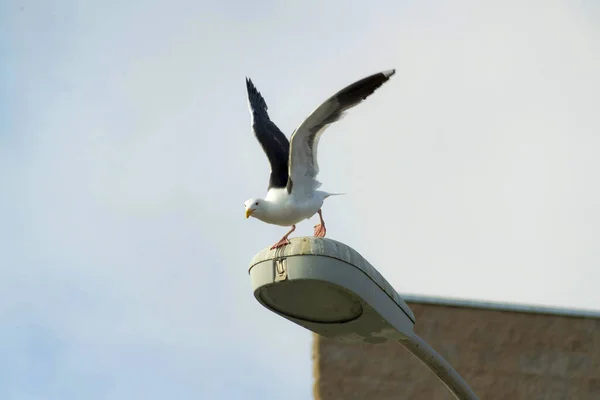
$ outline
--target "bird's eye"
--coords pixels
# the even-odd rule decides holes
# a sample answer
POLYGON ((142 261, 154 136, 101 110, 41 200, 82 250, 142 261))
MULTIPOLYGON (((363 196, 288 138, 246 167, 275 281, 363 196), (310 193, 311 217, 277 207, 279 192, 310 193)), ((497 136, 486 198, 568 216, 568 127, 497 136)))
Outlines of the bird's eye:
POLYGON ((256 202, 255 205, 258 205, 260 203, 256 202))

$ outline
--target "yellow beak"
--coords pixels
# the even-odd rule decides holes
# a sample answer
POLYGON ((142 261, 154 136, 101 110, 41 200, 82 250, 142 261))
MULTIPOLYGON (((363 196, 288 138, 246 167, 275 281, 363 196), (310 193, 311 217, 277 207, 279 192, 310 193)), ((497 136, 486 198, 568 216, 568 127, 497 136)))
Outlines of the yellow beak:
POLYGON ((249 218, 250 216, 254 211, 253 209, 249 208, 248 207, 245 211, 245 214, 246 218, 249 218))

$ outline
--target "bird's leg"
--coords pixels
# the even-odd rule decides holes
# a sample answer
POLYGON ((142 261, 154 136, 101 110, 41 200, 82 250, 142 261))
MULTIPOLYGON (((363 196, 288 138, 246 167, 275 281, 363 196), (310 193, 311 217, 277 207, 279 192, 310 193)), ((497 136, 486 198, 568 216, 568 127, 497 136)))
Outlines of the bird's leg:
POLYGON ((314 228, 314 236, 317 237, 325 237, 326 233, 326 229, 324 221, 322 216, 322 212, 319 208, 318 213, 320 220, 320 224, 315 225, 314 228))
POLYGON ((272 250, 277 248, 282 247, 290 243, 288 239, 288 237, 291 233, 295 231, 296 227, 297 226, 293 225, 292 226, 289 232, 286 233, 281 240, 274 244, 270 249, 272 250))

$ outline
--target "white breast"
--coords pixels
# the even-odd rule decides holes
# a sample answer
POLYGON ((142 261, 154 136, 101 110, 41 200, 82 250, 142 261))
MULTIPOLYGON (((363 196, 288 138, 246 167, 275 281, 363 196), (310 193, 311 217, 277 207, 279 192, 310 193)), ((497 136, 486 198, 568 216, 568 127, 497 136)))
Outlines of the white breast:
POLYGON ((267 223, 283 226, 291 226, 311 217, 321 208, 323 201, 322 199, 315 197, 310 198, 303 201, 298 201, 295 197, 288 194, 285 188, 281 189, 270 189, 264 200, 269 204, 266 212, 258 218, 267 223))

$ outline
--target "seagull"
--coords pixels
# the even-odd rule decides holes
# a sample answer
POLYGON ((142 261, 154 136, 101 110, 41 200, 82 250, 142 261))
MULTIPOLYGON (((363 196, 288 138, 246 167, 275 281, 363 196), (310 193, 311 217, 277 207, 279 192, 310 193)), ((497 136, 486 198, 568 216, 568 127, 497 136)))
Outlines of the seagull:
POLYGON ((316 190, 322 185, 316 178, 320 169, 317 160, 317 150, 320 137, 326 128, 343 117, 347 110, 359 104, 391 78, 395 73, 395 69, 392 69, 373 74, 349 85, 328 99, 315 109, 292 133, 290 142, 285 135, 270 118, 267 111, 268 107, 263 97, 250 79, 246 77, 246 83, 251 123, 254 134, 270 162, 270 176, 266 197, 262 198, 250 198, 244 204, 246 218, 253 217, 265 223, 292 228, 281 239, 270 248, 272 250, 290 244, 288 237, 296 230, 296 224, 317 214, 321 222, 314 226, 314 237, 325 237, 326 229, 322 213, 323 202, 327 197, 344 194, 316 190))

